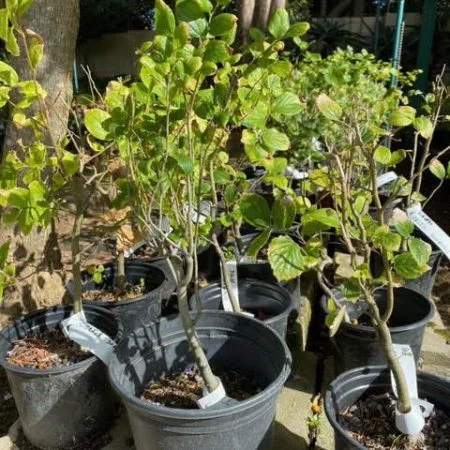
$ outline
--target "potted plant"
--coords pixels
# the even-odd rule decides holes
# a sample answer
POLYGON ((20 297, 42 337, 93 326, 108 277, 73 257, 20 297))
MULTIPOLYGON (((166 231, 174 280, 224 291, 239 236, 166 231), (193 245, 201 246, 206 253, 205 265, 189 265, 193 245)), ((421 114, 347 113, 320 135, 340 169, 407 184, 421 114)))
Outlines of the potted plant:
MULTIPOLYGON (((12 322, 0 332, 0 363, 6 371, 25 435, 33 444, 43 448, 60 448, 82 443, 104 430, 114 418, 116 400, 108 384, 105 366, 99 359, 64 337, 60 323, 74 312, 82 311, 81 297, 77 295, 72 306, 60 306, 35 312, 12 322)), ((36 70, 43 53, 43 41, 37 34, 20 26, 20 17, 31 3, 27 2, 19 8, 13 2, 0 12, 7 22, 8 49, 19 39, 27 56, 31 79, 21 81, 14 69, 1 61, 2 103, 10 102, 13 110, 12 119, 16 125, 30 130, 30 145, 19 145, 16 152, 10 152, 0 166, 1 178, 0 202, 2 209, 2 224, 15 227, 18 233, 29 234, 34 227, 48 227, 52 219, 68 207, 68 194, 73 194, 75 205, 75 217, 72 238, 72 265, 75 278, 80 276, 80 257, 79 242, 86 198, 81 193, 91 191, 97 186, 92 166, 86 163, 86 153, 67 150, 70 134, 60 141, 53 139, 46 111, 45 93, 36 78, 36 70), (13 89, 18 93, 18 100, 10 100, 13 89), (83 177, 92 177, 84 190, 83 177)), ((120 323, 116 317, 95 307, 85 307, 84 313, 87 320, 112 339, 119 339, 121 332, 120 323)), ((1 290, 14 276, 14 264, 8 264, 8 242, 1 246, 1 290)))
MULTIPOLYGON (((233 128, 241 130, 243 140, 252 140, 252 152, 266 153, 268 162, 277 147, 288 148, 288 138, 276 129, 266 127, 266 115, 279 114, 300 102, 292 96, 270 112, 268 101, 260 92, 273 87, 282 90, 281 80, 290 74, 290 64, 279 64, 278 53, 283 47, 282 38, 300 34, 303 30, 290 25, 286 10, 277 11, 269 24, 270 41, 266 42, 260 33, 249 47, 248 62, 241 62, 241 55, 231 49, 236 30, 236 16, 221 12, 222 3, 186 1, 177 3, 175 13, 161 0, 155 3, 155 39, 141 47, 139 79, 130 85, 123 99, 126 114, 118 115, 106 109, 98 123, 97 139, 118 143, 120 156, 129 170, 128 176, 117 183, 120 190, 132 192, 133 208, 142 230, 166 249, 167 254, 179 259, 185 273, 176 275, 179 315, 144 327, 131 334, 117 346, 109 369, 112 384, 126 405, 137 448, 170 448, 181 445, 185 448, 213 448, 214 442, 231 441, 239 448, 265 448, 269 445, 277 395, 289 372, 289 352, 281 339, 261 323, 242 315, 219 312, 188 313, 189 288, 198 289, 197 250, 201 243, 211 241, 215 248, 221 247, 214 229, 220 196, 232 197, 236 193, 231 186, 244 176, 229 164, 226 143, 233 128), (186 389, 173 394, 179 400, 174 403, 170 391, 162 398, 155 396, 158 386, 178 384, 193 383, 189 389, 195 393, 186 400, 186 389), (204 407, 203 388, 208 398, 222 388, 216 374, 220 376, 229 397, 205 410, 196 408, 197 404, 204 407), (247 384, 246 400, 236 403, 228 398, 237 396, 228 384, 231 375, 247 384), (201 221, 201 204, 210 204, 211 215, 201 221), (248 376, 255 378, 257 394, 248 383, 248 376), (248 434, 249 419, 253 432, 248 434)), ((232 297, 233 309, 239 313, 240 307, 232 297)))
MULTIPOLYGON (((431 254, 431 245, 412 235, 415 226, 407 214, 396 214, 392 222, 387 222, 384 212, 397 197, 405 197, 407 206, 423 200, 414 182, 421 179, 424 171, 429 170, 440 179, 440 185, 447 176, 439 157, 448 152, 448 147, 436 155, 430 155, 429 147, 434 129, 439 118, 439 107, 446 94, 442 82, 438 79, 434 96, 429 98, 425 110, 432 111, 431 118, 421 115, 408 105, 379 104, 382 119, 377 126, 368 126, 355 118, 353 110, 344 110, 324 93, 317 97, 317 107, 321 114, 328 119, 332 130, 346 129, 348 139, 336 141, 331 133, 324 136, 326 164, 311 180, 326 190, 332 201, 329 208, 313 207, 303 213, 300 232, 305 240, 303 249, 287 236, 272 240, 269 250, 269 259, 279 278, 300 273, 313 267, 326 298, 327 320, 331 335, 335 336, 338 351, 352 359, 344 361, 344 365, 366 367, 345 373, 331 384, 325 403, 327 415, 337 431, 337 448, 366 448, 349 438, 344 428, 345 418, 338 415, 350 407, 357 408, 368 406, 365 401, 375 402, 376 407, 385 417, 390 437, 396 441, 405 441, 408 449, 417 444, 416 434, 422 430, 423 424, 407 428, 401 426, 401 418, 423 417, 418 408, 416 386, 409 382, 411 374, 405 373, 392 344, 410 344, 417 361, 426 321, 432 317, 433 306, 428 299, 417 293, 401 287, 405 280, 413 280, 430 270, 427 263, 431 254), (388 189, 388 198, 383 204, 380 198, 378 167, 395 167, 408 153, 404 150, 392 151, 382 144, 383 137, 391 134, 388 124, 395 130, 412 125, 416 136, 409 179, 395 176, 388 189), (320 238, 320 233, 333 228, 347 252, 331 258, 320 238), (385 410, 380 397, 366 399, 369 394, 393 392, 385 372, 379 368, 367 367, 372 363, 387 363, 395 381, 397 400, 389 400, 385 410), (423 142, 425 149, 418 164, 418 142, 423 142), (381 271, 374 264, 374 255, 381 259, 381 271), (369 209, 372 202, 377 206, 375 218, 369 209), (415 312, 419 312, 419 317, 410 317, 415 312), (391 420, 396 415, 395 427, 391 420), (352 334, 352 343, 346 340, 352 334)), ((449 405, 441 400, 440 393, 448 389, 448 382, 419 374, 419 394, 436 403, 438 416, 448 414, 449 405)), ((380 443, 390 448, 394 441, 380 443)), ((358 435, 359 442, 370 442, 358 435)), ((414 362, 409 370, 415 371, 414 362)))

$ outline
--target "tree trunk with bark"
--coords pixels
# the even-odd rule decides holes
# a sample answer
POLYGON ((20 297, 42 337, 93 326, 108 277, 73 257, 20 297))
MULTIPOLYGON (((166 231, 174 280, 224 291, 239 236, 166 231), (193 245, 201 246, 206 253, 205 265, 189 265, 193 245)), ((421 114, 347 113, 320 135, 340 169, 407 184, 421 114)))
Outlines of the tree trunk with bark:
POLYGON ((287 0, 242 0, 238 2, 239 32, 240 42, 244 44, 248 43, 248 33, 251 27, 258 28, 265 31, 269 17, 279 8, 285 8, 287 5, 287 0))
MULTIPOLYGON (((65 134, 72 97, 72 66, 74 60, 79 21, 79 0, 35 0, 21 20, 23 29, 28 29, 40 35, 44 42, 44 54, 37 72, 37 80, 48 94, 45 100, 50 126, 45 140, 51 153, 53 142, 57 142, 65 134)), ((10 239, 10 257, 16 264, 17 283, 6 290, 1 313, 5 314, 16 313, 61 302, 64 291, 63 275, 56 270, 61 268, 61 259, 55 229, 51 230, 34 231, 27 237, 21 236, 13 229, 4 229, 0 230, 0 244, 10 239)), ((31 139, 31 135, 24 129, 17 128, 10 122, 7 127, 5 141, 2 153, 4 157, 10 150, 16 149, 19 139, 26 145, 31 139)), ((11 63, 22 80, 30 79, 30 71, 23 50, 20 57, 13 58, 11 63)))

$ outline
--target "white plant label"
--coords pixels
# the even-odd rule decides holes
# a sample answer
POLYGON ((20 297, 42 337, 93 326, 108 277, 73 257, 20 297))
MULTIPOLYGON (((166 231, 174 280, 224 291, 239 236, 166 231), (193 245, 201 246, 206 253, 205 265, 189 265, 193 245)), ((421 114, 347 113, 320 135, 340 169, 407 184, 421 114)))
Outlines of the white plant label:
POLYGON ((139 242, 135 244, 135 245, 124 251, 124 255, 126 258, 130 257, 133 253, 148 242, 148 239, 150 239, 150 237, 149 235, 146 239, 139 242))
POLYGON ((115 342, 108 336, 100 330, 87 322, 84 312, 79 312, 62 321, 62 325, 65 336, 89 351, 100 359, 106 364, 108 364, 113 350, 115 346, 115 342))
POLYGON ((441 249, 448 259, 450 259, 450 237, 426 214, 422 210, 420 204, 415 204, 407 209, 407 213, 412 222, 438 247, 441 249))
POLYGON ((398 178, 398 176, 395 172, 391 171, 389 171, 378 176, 377 179, 377 186, 378 188, 386 184, 390 183, 394 181, 398 178))
POLYGON ((201 409, 205 409, 214 405, 218 403, 226 397, 226 393, 222 383, 220 379, 218 379, 220 385, 212 392, 208 393, 201 398, 197 400, 197 404, 201 409))
MULTIPOLYGON (((411 404, 411 410, 407 413, 402 413, 396 410, 396 414, 395 421, 397 429, 404 434, 417 434, 422 430, 425 424, 424 418, 428 417, 432 412, 434 405, 418 398, 417 379, 415 360, 410 345, 393 344, 394 351, 398 359, 405 377, 411 404)), ((398 397, 396 383, 392 371, 391 372, 391 382, 394 393, 398 397)))
POLYGON ((308 178, 309 174, 305 171, 300 171, 290 166, 287 166, 285 170, 285 176, 292 178, 295 180, 302 180, 308 178))
POLYGON ((223 270, 226 270, 230 279, 231 287, 237 301, 239 302, 238 282, 237 263, 234 259, 226 262, 225 268, 222 269, 221 274, 221 284, 222 302, 224 310, 227 311, 233 312, 233 308, 230 297, 228 291, 226 287, 224 273, 223 275, 223 270))

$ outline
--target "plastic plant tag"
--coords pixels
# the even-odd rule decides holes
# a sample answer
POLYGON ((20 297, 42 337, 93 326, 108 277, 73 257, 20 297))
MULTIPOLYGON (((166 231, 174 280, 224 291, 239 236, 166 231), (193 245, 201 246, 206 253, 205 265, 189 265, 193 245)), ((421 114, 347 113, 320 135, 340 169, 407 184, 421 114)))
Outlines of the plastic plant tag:
MULTIPOLYGON (((424 400, 418 399, 417 380, 416 369, 414 357, 410 345, 393 344, 393 348, 400 364, 406 380, 411 406, 411 410, 407 413, 402 413, 396 410, 395 424, 397 428, 401 433, 411 435, 421 432, 425 424, 424 418, 428 417, 432 412, 434 405, 424 400)), ((395 394, 397 397, 397 388, 393 374, 391 371, 391 383, 395 394)))
POLYGON ((84 312, 79 312, 62 321, 62 328, 66 337, 72 340, 88 350, 100 359, 106 364, 108 364, 110 357, 115 346, 115 342, 100 330, 87 322, 84 312))
POLYGON ((204 396, 197 400, 197 404, 201 409, 205 409, 210 407, 222 401, 226 397, 226 393, 221 380, 217 377, 219 384, 217 388, 212 392, 209 393, 205 388, 206 394, 204 391, 204 396))
POLYGON ((148 238, 137 243, 135 245, 124 251, 124 255, 126 259, 127 258, 131 256, 134 252, 147 243, 147 239, 151 237, 149 236, 148 238))
POLYGON ((415 204, 408 208, 407 209, 407 213, 412 222, 438 247, 441 249, 448 259, 450 259, 450 237, 426 214, 422 210, 420 204, 415 204))
POLYGON ((395 172, 391 171, 389 171, 378 176, 377 179, 377 186, 378 188, 386 184, 390 183, 394 181, 398 178, 398 176, 395 172))
POLYGON ((228 291, 226 287, 224 273, 223 275, 223 270, 227 271, 231 283, 231 287, 237 301, 239 302, 238 282, 237 263, 234 259, 226 262, 225 268, 222 268, 221 275, 221 282, 222 302, 224 310, 227 311, 233 312, 233 308, 230 297, 228 291))

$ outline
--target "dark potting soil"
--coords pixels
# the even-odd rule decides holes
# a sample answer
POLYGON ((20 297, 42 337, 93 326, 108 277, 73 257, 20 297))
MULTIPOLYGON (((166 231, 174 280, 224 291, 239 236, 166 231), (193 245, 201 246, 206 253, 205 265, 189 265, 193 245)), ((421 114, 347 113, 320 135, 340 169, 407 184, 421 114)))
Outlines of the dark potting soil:
POLYGON ((153 248, 147 245, 143 245, 137 249, 131 254, 130 258, 136 259, 140 259, 153 258, 158 255, 158 249, 153 248))
POLYGON ((25 368, 39 369, 43 370, 46 369, 63 367, 80 362, 90 357, 90 353, 83 350, 73 341, 67 339, 61 330, 48 330, 39 334, 31 336, 15 341, 11 350, 7 352, 5 359, 11 364, 25 368))
MULTIPOLYGON (((204 384, 199 372, 197 369, 185 369, 185 370, 170 374, 166 377, 156 381, 151 381, 139 398, 156 404, 168 407, 187 409, 198 409, 196 401, 202 397, 204 384)), ((261 388, 255 381, 248 377, 231 370, 218 371, 214 371, 216 376, 220 377, 228 397, 241 401, 245 400, 255 395, 261 391, 261 388)))
POLYGON ((0 437, 6 435, 11 425, 15 422, 18 417, 18 413, 16 409, 14 400, 10 391, 9 384, 7 378, 6 373, 4 369, 0 368, 0 437))
POLYGON ((411 438, 399 433, 395 426, 395 398, 389 394, 372 395, 362 399, 358 402, 340 413, 338 419, 342 426, 347 429, 350 436, 369 450, 448 450, 450 446, 450 417, 442 411, 435 407, 420 435, 411 438))
POLYGON ((83 299, 90 301, 106 303, 114 303, 118 302, 122 300, 130 300, 141 296, 145 294, 150 290, 144 285, 134 285, 127 283, 123 289, 118 289, 114 286, 110 287, 105 287, 101 289, 90 290, 83 292, 83 299))

